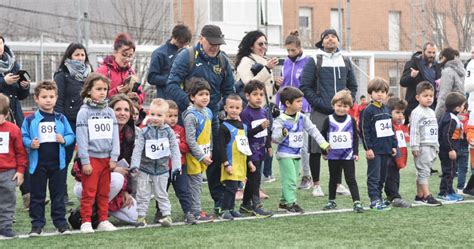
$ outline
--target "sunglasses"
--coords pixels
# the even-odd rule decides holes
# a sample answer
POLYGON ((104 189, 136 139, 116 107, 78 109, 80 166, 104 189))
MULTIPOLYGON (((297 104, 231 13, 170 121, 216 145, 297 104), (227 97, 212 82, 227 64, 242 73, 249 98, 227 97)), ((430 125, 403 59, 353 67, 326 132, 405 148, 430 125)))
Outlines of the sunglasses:
POLYGON ((268 42, 260 42, 256 44, 261 47, 265 46, 268 47, 268 42))

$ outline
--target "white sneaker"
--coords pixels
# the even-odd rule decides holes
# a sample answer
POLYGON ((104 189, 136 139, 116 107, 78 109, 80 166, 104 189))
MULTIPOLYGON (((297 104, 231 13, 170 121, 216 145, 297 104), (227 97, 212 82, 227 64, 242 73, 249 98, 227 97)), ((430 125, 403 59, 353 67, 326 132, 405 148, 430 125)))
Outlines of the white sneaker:
POLYGON ((323 197, 325 195, 320 185, 315 185, 313 188, 312 195, 315 197, 323 197))
POLYGON ((82 234, 83 233, 94 233, 94 230, 93 230, 91 222, 84 222, 86 223, 82 223, 80 229, 82 234))
POLYGON ((103 221, 98 224, 97 230, 100 231, 116 231, 117 229, 114 225, 107 220, 103 221))
POLYGON ((350 191, 344 186, 345 185, 339 184, 336 190, 336 193, 342 195, 346 196, 350 196, 351 195, 350 191))

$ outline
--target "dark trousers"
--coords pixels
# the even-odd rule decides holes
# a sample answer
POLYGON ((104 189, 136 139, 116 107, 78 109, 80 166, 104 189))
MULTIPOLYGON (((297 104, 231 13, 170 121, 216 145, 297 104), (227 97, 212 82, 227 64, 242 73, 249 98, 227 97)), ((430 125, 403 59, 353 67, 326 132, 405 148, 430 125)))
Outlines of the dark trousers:
POLYGON ((255 208, 261 205, 261 202, 259 194, 260 185, 261 181, 262 161, 253 161, 253 165, 254 164, 256 168, 255 172, 250 172, 250 170, 247 170, 247 180, 244 191, 243 200, 243 205, 249 207, 255 208))
MULTIPOLYGON (((321 161, 321 153, 310 153, 309 163, 310 165, 311 175, 314 183, 320 181, 320 177, 321 161)), ((337 184, 340 184, 342 181, 342 174, 340 174, 338 179, 337 180, 337 184)))
MULTIPOLYGON (((219 150, 224 148, 219 148, 219 139, 217 135, 214 135, 213 138, 212 164, 207 168, 206 172, 208 183, 209 190, 212 198, 214 202, 214 207, 220 207, 223 199, 224 187, 220 181, 221 173, 221 162, 219 150)), ((212 134, 217 134, 218 134, 219 126, 218 113, 213 111, 212 130, 212 134)))
POLYGON ((225 189, 223 197, 222 206, 222 210, 234 210, 235 204, 235 196, 239 186, 240 181, 234 181, 226 180, 228 181, 224 181, 224 189, 225 189))
POLYGON ((342 172, 344 172, 345 179, 351 193, 353 201, 360 201, 359 191, 355 175, 355 165, 354 160, 328 160, 330 177, 329 182, 329 200, 335 200, 336 196, 336 192, 338 181, 342 176, 342 172))
POLYGON ((371 202, 377 200, 381 200, 381 195, 386 177, 387 173, 387 162, 391 159, 391 155, 384 155, 376 154, 373 160, 367 160, 368 165, 367 170, 367 180, 368 194, 371 202))
POLYGON ((31 190, 29 214, 32 220, 31 223, 33 227, 44 227, 46 222, 45 217, 45 208, 46 188, 49 180, 49 189, 51 201, 51 216, 53 223, 57 229, 68 225, 65 218, 66 210, 64 200, 66 176, 67 174, 66 168, 61 170, 58 166, 45 166, 39 163, 33 175, 30 175, 31 190))
POLYGON ((24 181, 20 187, 19 188, 20 190, 22 195, 29 194, 30 192, 30 176, 28 172, 28 169, 26 169, 24 176, 24 181))
POLYGON ((467 190, 469 190, 474 189, 474 174, 471 174, 470 179, 469 179, 467 184, 465 188, 467 190))
POLYGON ((265 157, 263 163, 263 175, 266 177, 272 176, 272 170, 273 156, 271 156, 267 153, 265 153, 265 157))
POLYGON ((448 154, 440 152, 439 156, 441 163, 442 175, 439 190, 440 188, 439 194, 444 196, 450 194, 455 193, 453 187, 453 179, 455 174, 456 160, 452 160, 450 159, 448 154))
POLYGON ((396 166, 394 158, 388 160, 387 167, 387 173, 385 181, 385 185, 384 189, 387 196, 388 200, 392 201, 397 198, 401 198, 399 191, 400 181, 400 169, 396 166))
MULTIPOLYGON (((187 174, 186 171, 186 166, 183 166, 183 169, 181 174, 176 177, 175 181, 171 181, 171 171, 170 174, 170 178, 168 178, 167 190, 169 189, 170 185, 172 185, 175 192, 175 194, 179 201, 184 214, 191 212, 191 195, 188 188, 189 187, 187 174)), ((158 212, 160 211, 158 204, 158 202, 156 202, 157 213, 158 212)))

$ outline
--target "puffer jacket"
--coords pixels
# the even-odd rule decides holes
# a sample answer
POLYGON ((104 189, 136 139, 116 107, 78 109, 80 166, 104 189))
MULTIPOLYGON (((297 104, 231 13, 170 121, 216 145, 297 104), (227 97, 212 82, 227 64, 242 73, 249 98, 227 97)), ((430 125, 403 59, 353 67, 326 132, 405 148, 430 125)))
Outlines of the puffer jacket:
POLYGON ((83 103, 80 93, 83 87, 84 83, 83 81, 79 81, 72 77, 69 72, 65 69, 61 67, 54 75, 54 81, 56 82, 58 89, 58 98, 54 109, 56 112, 64 114, 70 122, 75 125, 78 112, 83 103))
POLYGON ((452 92, 456 92, 460 93, 464 95, 465 93, 464 89, 465 71, 464 66, 460 59, 455 59, 447 62, 442 70, 441 74, 440 85, 438 96, 437 103, 435 111, 437 120, 441 119, 446 110, 445 102, 448 94, 452 92))

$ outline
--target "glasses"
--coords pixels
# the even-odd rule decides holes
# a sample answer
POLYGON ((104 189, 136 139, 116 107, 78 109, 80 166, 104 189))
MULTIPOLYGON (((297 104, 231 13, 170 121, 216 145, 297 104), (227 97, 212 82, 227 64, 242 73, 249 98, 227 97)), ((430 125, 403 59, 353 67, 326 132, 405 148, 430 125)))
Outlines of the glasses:
POLYGON ((268 47, 268 42, 260 42, 256 44, 259 45, 257 46, 264 47, 262 46, 268 47))

